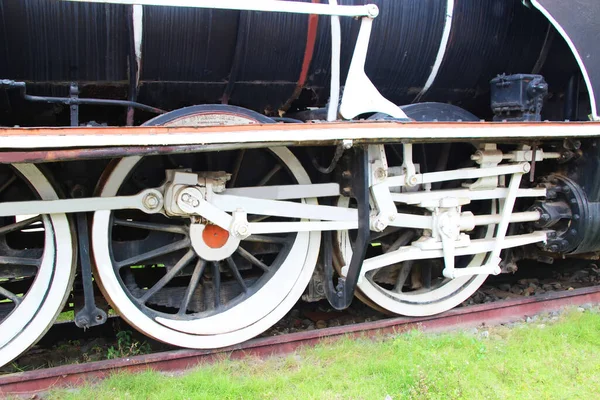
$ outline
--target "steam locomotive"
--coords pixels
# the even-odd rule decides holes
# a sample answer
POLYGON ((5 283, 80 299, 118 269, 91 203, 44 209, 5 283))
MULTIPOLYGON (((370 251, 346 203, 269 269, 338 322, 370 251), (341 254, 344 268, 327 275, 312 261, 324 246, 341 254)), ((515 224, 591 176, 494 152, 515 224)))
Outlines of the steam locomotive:
POLYGON ((399 315, 422 316, 448 311, 470 297, 490 275, 515 272, 521 260, 551 261, 566 257, 595 257, 600 249, 600 201, 597 97, 600 92, 600 57, 593 46, 599 37, 600 4, 592 0, 565 3, 555 0, 384 0, 366 1, 182 0, 1 0, 0 118, 0 366, 10 362, 38 341, 64 309, 74 309, 76 325, 85 328, 106 322, 109 307, 139 331, 155 339, 187 348, 217 348, 236 344, 260 334, 279 320, 299 301, 328 300, 335 309, 345 309, 356 298, 377 309, 399 315))

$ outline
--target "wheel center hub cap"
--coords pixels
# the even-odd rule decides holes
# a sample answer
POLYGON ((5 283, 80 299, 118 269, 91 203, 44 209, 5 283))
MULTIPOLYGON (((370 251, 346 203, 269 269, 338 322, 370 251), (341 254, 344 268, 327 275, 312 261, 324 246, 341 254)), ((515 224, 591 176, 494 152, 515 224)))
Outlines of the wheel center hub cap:
POLYGON ((216 225, 207 225, 203 231, 202 237, 207 246, 214 249, 221 248, 225 245, 229 237, 229 232, 222 228, 216 225))
POLYGON ((239 246, 240 240, 229 234, 228 231, 216 225, 207 225, 199 223, 192 223, 190 226, 190 237, 193 248, 200 258, 210 261, 219 261, 227 258, 232 255, 239 246))

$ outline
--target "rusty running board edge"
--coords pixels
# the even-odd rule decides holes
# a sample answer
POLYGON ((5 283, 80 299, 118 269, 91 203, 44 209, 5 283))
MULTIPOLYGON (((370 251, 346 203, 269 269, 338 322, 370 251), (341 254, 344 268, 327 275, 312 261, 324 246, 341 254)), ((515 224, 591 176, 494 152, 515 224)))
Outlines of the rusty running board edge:
POLYGON ((256 124, 240 126, 174 127, 143 126, 139 127, 60 127, 38 128, 0 128, 0 163, 21 162, 39 162, 86 158, 113 157, 187 151, 211 151, 253 147, 330 145, 345 144, 344 145, 395 142, 439 142, 474 141, 517 142, 553 139, 596 137, 600 136, 600 122, 535 122, 531 123, 511 122, 406 122, 384 121, 355 121, 345 122, 290 124, 256 124))
POLYGON ((94 382, 107 377, 114 372, 121 371, 136 372, 150 369, 160 371, 179 371, 223 358, 238 359, 250 356, 267 357, 273 355, 290 353, 303 346, 310 346, 325 340, 346 335, 351 337, 368 336, 390 333, 399 333, 414 329, 437 331, 474 326, 481 324, 491 325, 518 320, 526 316, 559 309, 566 306, 590 303, 600 303, 600 287, 590 287, 566 291, 556 292, 525 298, 506 300, 454 309, 442 314, 428 317, 416 318, 399 317, 357 324, 254 339, 232 347, 212 350, 178 350, 84 364, 70 365, 0 376, 0 395, 29 395, 54 388, 79 385, 94 382))

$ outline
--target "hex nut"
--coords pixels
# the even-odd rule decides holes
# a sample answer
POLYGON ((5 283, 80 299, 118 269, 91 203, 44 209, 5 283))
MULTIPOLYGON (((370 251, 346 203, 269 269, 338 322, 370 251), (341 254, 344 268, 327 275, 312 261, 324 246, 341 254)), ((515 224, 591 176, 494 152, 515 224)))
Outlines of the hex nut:
POLYGON ((156 195, 154 194, 149 194, 144 197, 143 202, 144 206, 149 209, 154 209, 158 207, 160 203, 160 201, 156 195))

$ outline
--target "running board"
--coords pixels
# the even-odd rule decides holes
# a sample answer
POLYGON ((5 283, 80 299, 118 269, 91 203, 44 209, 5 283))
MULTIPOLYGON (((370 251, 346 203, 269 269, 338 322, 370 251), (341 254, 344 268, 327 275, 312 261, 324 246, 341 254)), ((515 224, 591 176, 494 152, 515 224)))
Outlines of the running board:
POLYGON ((408 143, 413 142, 502 141, 506 142, 513 141, 594 137, 600 136, 600 122, 549 122, 527 123, 479 122, 453 122, 449 123, 431 122, 360 121, 352 122, 289 124, 257 124, 238 126, 180 127, 96 127, 6 128, 0 129, 0 163, 31 162, 41 162, 100 157, 114 157, 188 151, 209 151, 256 147, 330 145, 342 144, 347 148, 355 144, 398 142, 408 143), (32 154, 31 150, 39 150, 32 154))

